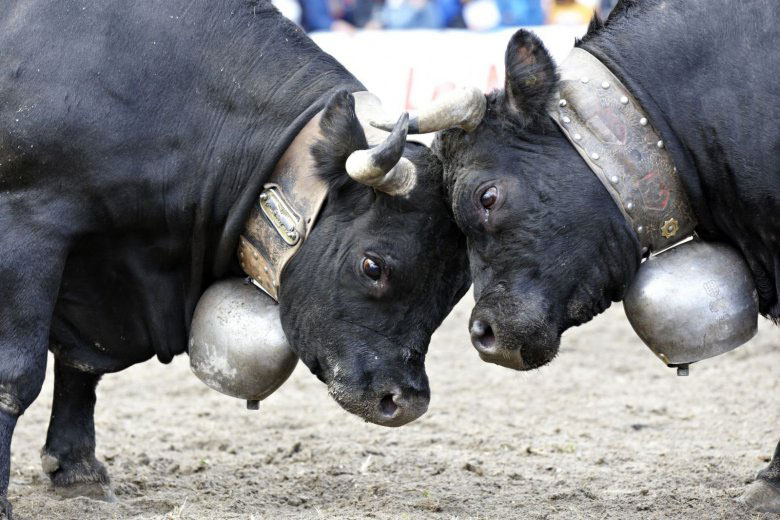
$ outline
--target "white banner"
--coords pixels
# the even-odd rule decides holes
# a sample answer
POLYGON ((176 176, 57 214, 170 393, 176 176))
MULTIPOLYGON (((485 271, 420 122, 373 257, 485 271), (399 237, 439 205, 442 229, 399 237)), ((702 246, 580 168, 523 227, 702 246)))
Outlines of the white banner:
MULTIPOLYGON (((460 86, 475 86, 486 92, 503 87, 504 75, 504 55, 507 43, 516 28, 484 33, 462 30, 362 31, 353 33, 335 32, 313 33, 312 38, 321 48, 336 58, 362 82, 370 91, 379 96, 389 113, 412 110, 427 103, 442 93, 460 86)), ((543 26, 531 28, 542 40, 557 62, 562 60, 573 46, 575 39, 585 33, 584 26, 543 26)))

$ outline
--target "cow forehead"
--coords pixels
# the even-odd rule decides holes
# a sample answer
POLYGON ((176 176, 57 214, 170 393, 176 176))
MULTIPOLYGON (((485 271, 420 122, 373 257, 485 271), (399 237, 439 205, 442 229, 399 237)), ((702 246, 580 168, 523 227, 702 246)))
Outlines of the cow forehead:
POLYGON ((416 170, 417 181, 408 198, 414 198, 441 195, 444 182, 443 175, 443 166, 440 160, 432 150, 426 146, 418 143, 407 143, 404 153, 404 157, 412 162, 416 170))
POLYGON ((369 212, 364 215, 360 227, 354 235, 355 245, 363 249, 374 249, 375 253, 389 256, 396 260, 405 262, 429 256, 440 250, 454 251, 458 233, 450 211, 438 193, 435 202, 427 206, 419 204, 410 210, 399 210, 398 203, 410 206, 410 201, 377 201, 369 212))

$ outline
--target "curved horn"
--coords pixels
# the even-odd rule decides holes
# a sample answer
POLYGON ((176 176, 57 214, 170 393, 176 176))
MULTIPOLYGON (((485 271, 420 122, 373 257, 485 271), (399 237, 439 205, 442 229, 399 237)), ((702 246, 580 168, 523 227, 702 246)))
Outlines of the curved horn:
MULTIPOLYGON (((409 134, 419 134, 440 131, 448 128, 457 127, 469 132, 475 129, 481 122, 486 110, 486 97, 478 88, 468 87, 451 91, 441 96, 410 118, 409 129, 409 134)), ((392 124, 384 121, 371 121, 372 126, 385 130, 392 128, 392 124)))
POLYGON ((351 153, 346 162, 346 170, 350 177, 360 183, 367 185, 392 196, 408 194, 414 187, 416 183, 416 169, 412 162, 402 156, 406 142, 409 123, 409 115, 405 112, 395 124, 385 141, 373 148, 365 150, 359 150, 351 153))

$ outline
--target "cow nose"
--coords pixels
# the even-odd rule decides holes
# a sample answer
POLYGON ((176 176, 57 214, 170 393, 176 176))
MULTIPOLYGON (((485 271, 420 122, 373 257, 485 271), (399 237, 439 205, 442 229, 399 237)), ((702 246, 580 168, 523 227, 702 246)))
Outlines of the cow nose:
POLYGON ((527 368, 523 360, 521 353, 519 349, 509 349, 501 343, 496 327, 484 318, 480 319, 474 319, 471 325, 470 330, 472 344, 478 352, 480 357, 483 361, 518 370, 522 370, 527 368))
POLYGON ((470 329, 472 345, 481 353, 491 353, 495 350, 496 338, 491 325, 486 321, 479 319, 475 319, 472 324, 470 329))
POLYGON ((395 401, 397 396, 394 394, 386 394, 380 401, 380 409, 384 417, 391 418, 395 416, 398 410, 398 406, 395 401))
POLYGON ((422 392, 411 389, 403 390, 394 388, 383 396, 379 401, 379 419, 378 423, 387 426, 400 426, 408 423, 418 418, 427 411, 429 400, 428 392, 422 392))

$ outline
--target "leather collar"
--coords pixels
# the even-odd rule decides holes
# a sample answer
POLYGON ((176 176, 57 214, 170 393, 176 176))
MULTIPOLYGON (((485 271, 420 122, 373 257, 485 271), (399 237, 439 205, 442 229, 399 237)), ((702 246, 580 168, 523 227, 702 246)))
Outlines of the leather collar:
POLYGON ((693 234, 697 224, 676 169, 659 133, 652 125, 639 103, 612 72, 595 57, 583 49, 574 48, 559 68, 560 79, 554 105, 549 110, 549 114, 607 190, 633 229, 642 247, 642 254, 658 253, 687 239, 693 234))
MULTIPOLYGON (((321 111, 308 122, 290 144, 278 162, 251 210, 240 238, 237 252, 241 267, 254 284, 278 302, 281 277, 290 260, 296 255, 311 232, 328 195, 328 186, 317 173, 314 160, 311 154, 312 145, 324 137, 320 129, 321 111)), ((365 133, 369 145, 374 146, 382 142, 388 133, 370 126, 369 121, 378 119, 383 115, 380 101, 371 93, 362 91, 353 93, 356 113, 365 133)))

